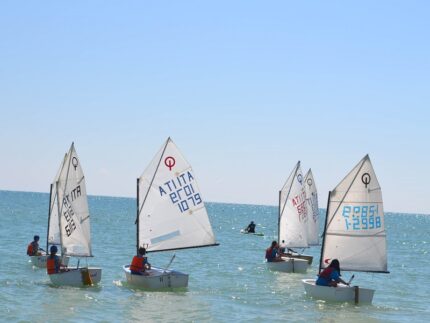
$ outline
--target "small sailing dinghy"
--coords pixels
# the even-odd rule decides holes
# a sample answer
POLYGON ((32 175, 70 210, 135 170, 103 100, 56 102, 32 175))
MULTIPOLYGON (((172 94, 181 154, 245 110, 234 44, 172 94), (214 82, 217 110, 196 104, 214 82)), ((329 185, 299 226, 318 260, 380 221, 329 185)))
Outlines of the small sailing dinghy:
MULTIPOLYGON (((341 271, 350 271, 384 273, 388 273, 387 268, 386 235, 384 223, 384 217, 382 195, 380 186, 368 155, 366 155, 336 187, 329 195, 322 246, 319 272, 328 266, 331 260, 338 259, 340 263, 341 271)), ((303 282, 306 294, 314 298, 331 301, 363 303, 371 303, 375 290, 356 286, 352 287, 339 284, 337 288, 315 285, 316 279, 304 279, 303 282)))
MULTIPOLYGON (((49 203, 48 220, 47 237, 47 241, 46 250, 48 251, 50 245, 55 245, 59 246, 61 244, 60 237, 60 232, 58 211, 57 204, 57 192, 56 185, 67 158, 67 153, 65 156, 55 177, 53 182, 50 186, 50 196, 49 203)), ((41 268, 46 268, 47 255, 45 251, 44 253, 38 256, 31 256, 31 263, 35 266, 41 268)), ((68 255, 61 257, 63 266, 67 266, 70 258, 68 255)))
MULTIPOLYGON (((64 165, 61 170, 55 185, 52 187, 55 191, 54 199, 58 212, 51 213, 51 217, 58 216, 59 236, 61 249, 64 256, 77 257, 92 257, 90 229, 90 219, 84 174, 73 143, 64 161, 64 165)), ((80 287, 99 283, 101 279, 102 268, 88 267, 79 267, 79 260, 76 268, 70 268, 66 271, 61 272, 48 275, 52 283, 56 285, 63 285, 80 287)), ((48 238, 54 245, 57 241, 53 234, 52 239, 48 238)))
MULTIPOLYGON (((303 180, 303 177, 299 161, 296 165, 279 193, 279 208, 278 231, 278 241, 281 242, 280 246, 284 248, 304 248, 308 247, 307 238, 307 214, 306 197, 303 180)), ((275 271, 301 273, 306 272, 312 260, 312 256, 304 255, 289 252, 282 254, 282 261, 270 262, 266 262, 268 269, 275 271)))
MULTIPOLYGON (((217 245, 203 200, 200 193, 191 165, 185 159, 172 140, 169 138, 153 159, 143 173, 137 180, 137 239, 136 248, 145 247, 148 252, 168 251, 182 249, 204 247, 217 245)), ((131 286, 148 289, 179 288, 188 287, 188 274, 172 270, 154 267, 149 268, 141 275, 131 273, 129 264, 123 267, 127 281, 131 286)))

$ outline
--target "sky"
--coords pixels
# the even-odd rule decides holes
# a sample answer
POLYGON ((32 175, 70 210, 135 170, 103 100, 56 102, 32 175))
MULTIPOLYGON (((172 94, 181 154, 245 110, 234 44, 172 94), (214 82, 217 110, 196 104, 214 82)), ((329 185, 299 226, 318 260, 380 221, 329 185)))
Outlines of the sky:
POLYGON ((73 141, 84 170, 88 194, 135 197, 136 179, 170 135, 192 166, 204 199, 210 202, 218 202, 277 205, 279 190, 299 159, 304 172, 311 167, 318 190, 320 207, 325 209, 328 194, 359 161, 365 154, 369 154, 382 189, 385 211, 430 214, 430 153, 429 149, 430 129, 430 25, 428 1, 223 1, 15 1, 0 1, 0 190, 47 192, 65 153, 73 141))

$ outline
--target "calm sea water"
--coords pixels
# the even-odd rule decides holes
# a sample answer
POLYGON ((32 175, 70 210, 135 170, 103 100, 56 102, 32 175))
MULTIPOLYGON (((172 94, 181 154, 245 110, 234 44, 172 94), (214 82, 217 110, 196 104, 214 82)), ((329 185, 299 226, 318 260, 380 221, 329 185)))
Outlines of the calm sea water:
MULTIPOLYGON (((373 305, 359 306, 348 304, 325 303, 307 298, 301 283, 301 279, 315 276, 320 251, 318 247, 309 248, 308 252, 316 257, 313 266, 306 275, 275 273, 267 270, 264 263, 264 251, 276 235, 277 208, 269 206, 207 203, 208 213, 220 246, 178 251, 172 267, 190 274, 188 290, 176 292, 148 292, 127 287, 121 266, 130 262, 135 250, 135 200, 126 198, 90 197, 89 202, 92 224, 93 257, 88 264, 103 267, 101 284, 94 288, 53 287, 43 269, 32 268, 25 253, 27 245, 35 234, 41 235, 41 247, 45 244, 48 202, 49 194, 0 191, 0 235, 1 239, 0 294, 0 320, 42 322, 49 321, 80 322, 176 321, 219 322, 241 321, 364 322, 430 322, 430 258, 429 254, 430 234, 430 216, 423 215, 386 213, 390 275, 357 273, 355 283, 376 289, 373 305), (264 237, 243 235, 238 232, 252 220, 258 224, 257 230, 265 233, 264 237)), ((163 266, 168 263, 173 253, 149 254, 151 264, 163 266)), ((351 273, 345 272, 343 277, 348 278, 351 273)))

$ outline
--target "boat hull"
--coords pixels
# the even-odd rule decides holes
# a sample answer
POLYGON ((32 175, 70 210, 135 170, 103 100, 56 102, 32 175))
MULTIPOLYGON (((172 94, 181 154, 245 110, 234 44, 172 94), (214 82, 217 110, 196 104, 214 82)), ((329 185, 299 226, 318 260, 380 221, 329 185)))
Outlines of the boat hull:
MULTIPOLYGON (((335 302, 355 302, 355 287, 352 287, 339 284, 338 287, 319 286, 315 284, 315 279, 303 279, 302 281, 307 295, 313 298, 318 299, 335 302)), ((358 288, 358 304, 371 304, 373 299, 374 292, 375 290, 364 288, 358 288)))
POLYGON ((284 272, 291 273, 306 273, 307 270, 309 266, 309 264, 308 260, 289 257, 283 257, 281 258, 285 261, 275 262, 266 262, 266 264, 269 270, 274 271, 284 272))
POLYGON ((257 236, 264 236, 264 233, 258 232, 248 232, 242 229, 240 232, 243 234, 245 234, 257 236))
POLYGON ((127 283, 132 286, 145 289, 154 290, 168 288, 186 288, 188 285, 188 281, 189 275, 177 271, 171 270, 166 270, 159 268, 153 267, 149 270, 145 270, 148 275, 136 275, 132 274, 128 265, 122 267, 126 275, 127 283))
POLYGON ((283 252, 282 257, 293 258, 300 259, 304 259, 308 261, 310 267, 311 264, 312 266, 313 256, 300 254, 292 253, 284 253, 283 252))
MULTIPOLYGON (((41 255, 39 256, 31 256, 30 259, 33 266, 40 268, 46 268, 46 264, 48 256, 49 255, 41 255)), ((62 263, 64 266, 68 266, 68 265, 70 258, 69 256, 66 256, 62 258, 62 263)), ((61 256, 60 257, 61 259, 61 256)))
POLYGON ((63 286, 69 286, 80 287, 89 286, 88 277, 84 276, 87 274, 84 272, 88 271, 91 278, 92 285, 95 285, 99 283, 101 279, 102 269, 93 267, 86 268, 81 268, 71 269, 67 271, 54 274, 48 275, 51 281, 54 285, 63 286))

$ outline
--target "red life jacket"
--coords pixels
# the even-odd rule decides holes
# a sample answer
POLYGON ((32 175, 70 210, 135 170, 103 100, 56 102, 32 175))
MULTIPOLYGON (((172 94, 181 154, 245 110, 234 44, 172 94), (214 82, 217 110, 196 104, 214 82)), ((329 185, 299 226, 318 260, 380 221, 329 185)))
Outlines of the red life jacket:
POLYGON ((47 259, 47 274, 49 275, 54 274, 56 273, 55 262, 55 257, 52 257, 50 255, 47 259))
POLYGON ((319 275, 319 277, 321 277, 328 280, 329 278, 330 280, 331 273, 336 269, 332 267, 328 267, 324 269, 319 275))
POLYGON ((143 258, 136 256, 134 256, 132 262, 130 266, 130 270, 133 271, 139 272, 143 270, 143 258))
POLYGON ((27 255, 32 256, 35 254, 34 251, 34 249, 32 243, 30 243, 27 248, 27 255))
POLYGON ((266 253, 265 258, 268 259, 272 259, 272 256, 273 248, 270 247, 266 249, 266 253))

